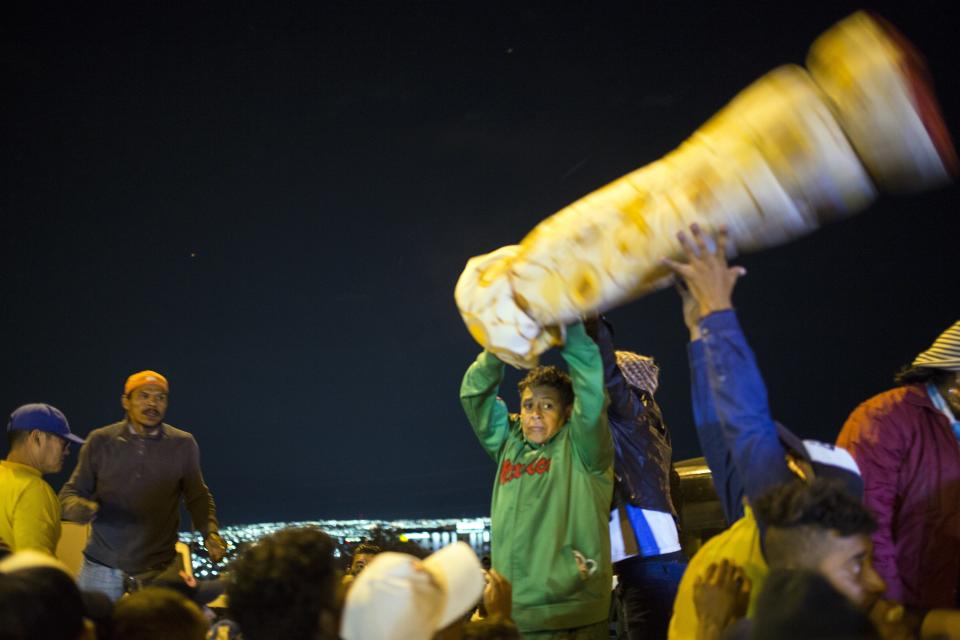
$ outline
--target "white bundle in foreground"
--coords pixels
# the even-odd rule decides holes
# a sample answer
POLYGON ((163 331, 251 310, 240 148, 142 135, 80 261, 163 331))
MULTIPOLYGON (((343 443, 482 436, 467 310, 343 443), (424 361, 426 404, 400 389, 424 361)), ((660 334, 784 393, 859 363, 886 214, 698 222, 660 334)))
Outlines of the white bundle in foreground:
POLYGON ((609 309, 659 287, 668 280, 660 259, 683 255, 675 235, 695 222, 708 232, 726 224, 737 250, 754 250, 778 245, 816 230, 822 223, 861 211, 876 198, 876 186, 896 191, 925 189, 948 181, 958 163, 919 57, 891 27, 862 11, 834 26, 813 44, 807 62, 810 72, 798 66, 781 66, 752 84, 673 152, 582 198, 539 224, 519 243, 470 259, 456 286, 455 299, 469 332, 481 345, 515 367, 534 367, 540 354, 563 340, 563 326, 587 313, 609 309))

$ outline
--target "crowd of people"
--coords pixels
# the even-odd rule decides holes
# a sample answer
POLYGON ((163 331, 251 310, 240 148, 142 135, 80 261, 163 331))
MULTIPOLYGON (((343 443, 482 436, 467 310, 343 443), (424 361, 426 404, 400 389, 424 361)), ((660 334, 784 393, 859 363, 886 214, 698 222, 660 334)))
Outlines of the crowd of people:
POLYGON ((190 434, 164 423, 170 383, 156 371, 142 371, 127 378, 121 398, 125 419, 78 438, 61 411, 47 404, 27 404, 12 412, 8 426, 9 454, 0 464, 0 623, 0 640, 105 638, 422 640, 468 638, 600 639, 841 638, 960 638, 960 322, 954 323, 895 377, 898 386, 862 403, 839 430, 836 444, 804 439, 772 418, 761 373, 732 306, 732 294, 744 269, 727 264, 725 229, 710 237, 695 226, 679 236, 686 260, 663 262, 675 275, 690 339, 691 396, 696 430, 728 527, 687 558, 681 550, 670 433, 655 399, 660 371, 652 357, 615 349, 613 326, 598 315, 568 327, 561 354, 568 367, 534 367, 519 384, 519 413, 512 413, 499 395, 505 366, 494 352, 483 351, 463 376, 460 400, 478 441, 494 462, 489 559, 460 541, 428 555, 411 543, 384 539, 357 545, 345 562, 333 538, 317 528, 287 528, 270 535, 241 552, 215 584, 198 583, 175 548, 183 501, 214 563, 225 557, 213 499, 200 471, 198 444, 190 434), (63 520, 91 524, 77 577, 55 556, 63 520), (71 443, 82 444, 75 469, 58 496, 41 476, 60 470, 71 443))

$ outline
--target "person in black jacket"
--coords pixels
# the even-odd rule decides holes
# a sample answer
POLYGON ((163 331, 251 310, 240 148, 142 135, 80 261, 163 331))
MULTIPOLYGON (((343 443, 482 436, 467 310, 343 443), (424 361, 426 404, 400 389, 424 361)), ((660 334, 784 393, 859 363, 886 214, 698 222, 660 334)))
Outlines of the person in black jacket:
POLYGON ((615 351, 612 338, 612 328, 605 318, 594 318, 585 322, 588 332, 597 344, 603 359, 606 388, 609 396, 608 418, 615 446, 615 486, 610 523, 612 561, 618 581, 617 595, 620 636, 632 639, 665 638, 678 585, 686 567, 676 523, 677 514, 671 498, 671 441, 660 410, 653 397, 658 385, 659 369, 652 358, 627 351, 615 351))

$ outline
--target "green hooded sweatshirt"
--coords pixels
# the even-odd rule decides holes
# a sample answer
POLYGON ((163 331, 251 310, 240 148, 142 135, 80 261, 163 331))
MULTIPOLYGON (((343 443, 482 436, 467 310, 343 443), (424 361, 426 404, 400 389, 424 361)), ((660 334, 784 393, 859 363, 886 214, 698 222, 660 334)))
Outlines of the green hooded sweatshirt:
POLYGON ((510 415, 503 400, 497 397, 505 365, 487 350, 481 353, 466 373, 461 387, 461 403, 481 444, 498 465, 492 496, 492 566, 513 584, 513 616, 521 632, 568 629, 597 623, 608 618, 612 581, 608 519, 613 487, 613 444, 607 420, 602 361, 597 347, 579 323, 568 328, 567 342, 562 352, 572 379, 575 398, 571 417, 552 439, 540 445, 525 441, 519 417, 510 415))

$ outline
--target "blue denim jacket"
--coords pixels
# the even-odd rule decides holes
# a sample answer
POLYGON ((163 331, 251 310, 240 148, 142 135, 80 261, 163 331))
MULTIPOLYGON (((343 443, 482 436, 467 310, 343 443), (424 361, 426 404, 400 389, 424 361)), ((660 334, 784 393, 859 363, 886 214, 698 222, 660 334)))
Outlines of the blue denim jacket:
POLYGON ((691 388, 694 419, 702 450, 712 473, 713 481, 729 525, 743 516, 743 497, 752 502, 769 487, 794 478, 786 464, 784 448, 778 437, 776 426, 770 414, 766 389, 753 353, 746 341, 734 310, 725 310, 708 315, 700 321, 701 339, 690 343, 688 349, 692 380, 691 388))

